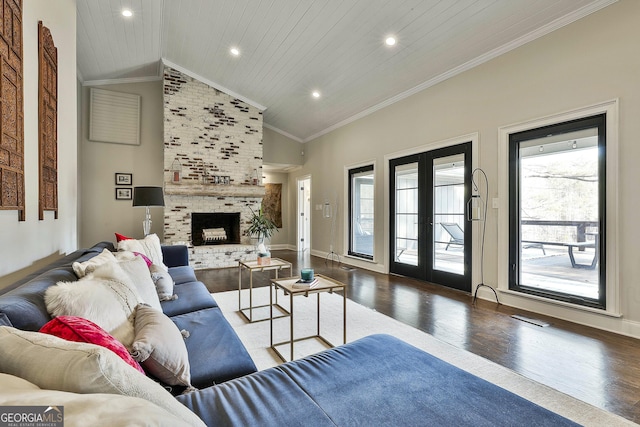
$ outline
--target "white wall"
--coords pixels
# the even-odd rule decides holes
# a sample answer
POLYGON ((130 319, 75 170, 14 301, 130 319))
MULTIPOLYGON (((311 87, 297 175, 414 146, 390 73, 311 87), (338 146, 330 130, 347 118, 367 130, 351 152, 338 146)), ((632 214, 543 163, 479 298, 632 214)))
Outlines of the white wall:
POLYGON ((266 127, 263 127, 263 162, 267 164, 276 165, 303 165, 304 157, 302 153, 304 149, 304 145, 296 141, 266 127))
POLYGON ((296 224, 290 220, 297 217, 295 215, 291 216, 291 199, 295 204, 295 199, 290 198, 296 194, 289 191, 288 174, 284 173, 275 173, 263 172, 263 183, 282 183, 282 198, 281 202, 282 216, 282 228, 278 229, 278 232, 274 233, 270 240, 271 249, 279 249, 296 248, 291 242, 295 241, 295 230, 296 224))
MULTIPOLYGON (((376 262, 388 267, 388 250, 385 236, 388 208, 384 203, 387 177, 384 172, 385 156, 469 134, 479 134, 479 165, 488 173, 491 197, 506 197, 497 192, 498 170, 507 166, 498 162, 498 128, 579 108, 620 98, 619 143, 619 226, 620 230, 619 255, 622 319, 559 308, 551 304, 531 304, 523 299, 502 294, 502 298, 510 304, 610 330, 640 336, 640 292, 637 283, 640 272, 637 244, 640 238, 640 225, 637 220, 640 201, 636 189, 640 174, 637 163, 640 158, 640 119, 640 57, 638 53, 640 1, 622 0, 611 6, 473 69, 305 144, 305 163, 302 169, 291 174, 291 183, 299 176, 309 175, 313 178, 312 206, 337 193, 339 202, 344 200, 344 168, 348 165, 376 161, 376 262)), ((488 218, 485 263, 485 284, 498 285, 497 210, 490 210, 488 218)), ((330 225, 313 210, 313 252, 320 255, 329 251, 330 225)), ((342 204, 338 218, 338 236, 342 236, 345 229, 342 204)), ((338 238, 336 250, 344 254, 343 240, 338 238)))
POLYGON ((54 258, 74 250, 78 247, 77 216, 77 170, 76 25, 76 0, 25 0, 23 4, 23 64, 24 84, 25 188, 26 220, 19 223, 17 211, 0 211, 0 288, 54 258), (58 199, 59 217, 55 220, 52 212, 45 212, 45 220, 39 221, 38 216, 38 40, 38 20, 50 29, 58 54, 58 199))
MULTIPOLYGON (((137 146, 89 141, 89 87, 82 87, 82 131, 80 147, 80 162, 79 166, 82 207, 80 217, 80 247, 88 247, 100 241, 115 241, 114 232, 138 238, 143 238, 142 224, 145 214, 145 208, 133 208, 131 200, 115 200, 115 173, 133 173, 133 186, 163 186, 163 121, 162 80, 143 83, 119 84, 100 86, 100 89, 139 95, 141 99, 141 143, 137 146)), ((162 207, 151 207, 152 233, 158 234, 162 240, 164 219, 162 207)))
MULTIPOLYGON (((283 227, 272 236, 270 243, 273 249, 296 249, 297 211, 297 200, 296 183, 289 185, 289 173, 273 172, 263 172, 264 183, 282 183, 282 215, 283 227)), ((300 166, 304 163, 304 145, 269 128, 263 127, 263 163, 286 168, 300 166)))

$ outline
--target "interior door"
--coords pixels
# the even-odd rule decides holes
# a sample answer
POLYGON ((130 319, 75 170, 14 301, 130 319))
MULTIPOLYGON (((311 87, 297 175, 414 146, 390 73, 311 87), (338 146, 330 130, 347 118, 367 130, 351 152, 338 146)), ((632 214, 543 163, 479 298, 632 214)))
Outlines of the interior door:
POLYGON ((470 292, 471 288, 471 227, 465 213, 466 203, 471 194, 471 142, 395 159, 390 161, 390 193, 391 222, 390 272, 423 280, 470 292))

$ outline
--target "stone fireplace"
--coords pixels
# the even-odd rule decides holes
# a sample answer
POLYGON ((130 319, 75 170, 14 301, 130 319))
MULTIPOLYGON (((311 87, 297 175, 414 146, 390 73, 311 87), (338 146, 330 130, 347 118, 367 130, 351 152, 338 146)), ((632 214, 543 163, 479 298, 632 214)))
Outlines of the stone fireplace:
POLYGON ((166 243, 185 244, 189 246, 190 262, 194 268, 213 268, 237 266, 239 260, 256 259, 255 246, 246 232, 252 212, 260 210, 264 189, 262 182, 262 113, 259 109, 171 68, 165 68, 164 75, 164 160, 165 184, 164 237, 166 243), (181 180, 173 183, 174 169, 178 163, 181 169, 181 180), (202 214, 218 216, 217 220, 206 219, 204 225, 198 224, 202 214), (208 229, 209 243, 204 245, 202 228, 208 229), (216 240, 221 233, 222 228, 226 237, 224 242, 216 240), (234 225, 219 222, 233 217, 234 225), (229 177, 223 180, 214 177, 229 177))

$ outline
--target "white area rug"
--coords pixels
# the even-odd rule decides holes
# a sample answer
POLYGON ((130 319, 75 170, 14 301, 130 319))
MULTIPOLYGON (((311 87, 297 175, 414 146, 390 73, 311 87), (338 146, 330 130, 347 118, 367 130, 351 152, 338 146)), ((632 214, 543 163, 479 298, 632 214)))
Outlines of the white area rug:
MULTIPOLYGON (((347 343, 368 335, 382 333, 395 336, 443 360, 585 426, 627 426, 636 424, 522 376, 517 373, 481 357, 441 341, 430 335, 347 299, 347 343)), ((277 365, 282 362, 270 348, 270 321, 250 323, 238 312, 238 290, 213 294, 218 304, 246 347, 260 371, 277 365)), ((321 297, 321 334, 336 346, 342 343, 342 295, 323 293, 321 297)), ((316 334, 317 303, 316 295, 294 297, 294 333, 296 338, 316 334)), ((322 350, 327 347, 315 340, 295 343, 295 359, 322 350)), ((288 338, 290 328, 289 317, 273 320, 274 342, 279 342, 288 338)), ((268 288, 262 287, 253 290, 253 306, 268 304, 269 300, 268 288)), ((254 318, 268 318, 269 312, 268 306, 253 310, 254 318)), ((289 309, 289 297, 279 293, 278 300, 282 306, 289 309)), ((244 289, 242 296, 243 308, 249 304, 248 290, 244 289)), ((289 356, 289 346, 279 346, 279 352, 289 356)))

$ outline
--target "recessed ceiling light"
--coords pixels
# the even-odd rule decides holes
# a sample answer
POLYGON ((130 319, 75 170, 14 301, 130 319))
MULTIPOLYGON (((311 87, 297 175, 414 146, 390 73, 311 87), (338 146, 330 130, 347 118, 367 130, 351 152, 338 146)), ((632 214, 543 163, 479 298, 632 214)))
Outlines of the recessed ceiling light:
POLYGON ((314 98, 319 98, 321 95, 319 91, 314 91, 313 90, 312 95, 314 98))
POLYGON ((230 50, 230 53, 234 56, 239 56, 240 52, 238 48, 234 47, 233 46, 230 50))
POLYGON ((131 17, 133 16, 133 12, 132 11, 128 9, 124 9, 123 11, 122 9, 122 15, 125 17, 131 17))
POLYGON ((385 44, 388 46, 394 46, 396 43, 397 42, 395 37, 391 36, 390 36, 385 39, 385 44))

